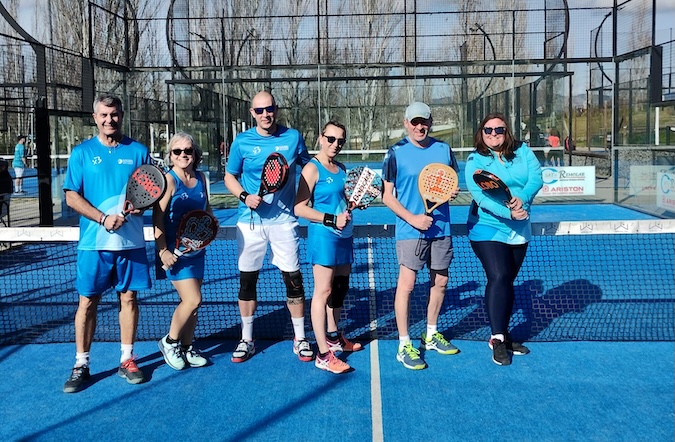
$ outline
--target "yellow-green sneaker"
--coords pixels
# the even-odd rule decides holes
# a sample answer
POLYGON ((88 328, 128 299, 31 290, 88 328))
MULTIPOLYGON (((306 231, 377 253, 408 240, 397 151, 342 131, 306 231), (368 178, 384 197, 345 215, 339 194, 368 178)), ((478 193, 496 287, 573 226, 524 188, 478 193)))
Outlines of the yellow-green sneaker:
POLYGON ((424 360, 421 358, 419 350, 413 347, 412 342, 407 342, 404 346, 400 346, 396 356, 397 360, 402 363, 404 367, 413 370, 421 370, 426 368, 427 366, 424 360))
POLYGON ((436 332, 431 338, 427 338, 425 333, 423 331, 421 339, 421 347, 427 350, 435 350, 441 354, 448 355, 457 354, 459 351, 459 349, 449 342, 440 332, 436 332))

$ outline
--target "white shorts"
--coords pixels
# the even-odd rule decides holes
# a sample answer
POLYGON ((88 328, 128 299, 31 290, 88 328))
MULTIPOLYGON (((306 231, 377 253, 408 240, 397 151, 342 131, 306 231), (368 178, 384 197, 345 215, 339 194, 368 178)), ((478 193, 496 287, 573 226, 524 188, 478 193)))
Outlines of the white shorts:
POLYGON ((16 178, 22 178, 24 174, 24 168, 14 167, 15 177, 16 178))
POLYGON ((249 272, 261 270, 267 250, 268 243, 272 251, 271 260, 272 264, 284 272, 293 272, 299 270, 299 260, 298 256, 299 238, 297 230, 298 222, 294 221, 288 223, 271 225, 256 223, 252 231, 249 222, 241 222, 237 223, 238 266, 240 271, 249 272))

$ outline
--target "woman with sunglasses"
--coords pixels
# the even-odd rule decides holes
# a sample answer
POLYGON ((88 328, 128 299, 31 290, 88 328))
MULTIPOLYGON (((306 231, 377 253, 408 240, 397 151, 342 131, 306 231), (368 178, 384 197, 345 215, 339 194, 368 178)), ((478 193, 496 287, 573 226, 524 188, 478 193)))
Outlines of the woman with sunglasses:
POLYGON ((514 282, 523 262, 531 236, 531 228, 529 216, 530 208, 535 196, 543 184, 540 163, 527 144, 515 140, 504 116, 498 113, 491 113, 484 118, 474 137, 474 151, 468 156, 465 172, 467 187, 473 197, 468 218, 469 239, 473 250, 480 261, 486 274, 485 304, 491 329, 491 336, 488 344, 493 352, 493 361, 499 365, 510 365, 512 355, 526 355, 530 349, 510 339, 508 328, 515 300, 514 282), (489 198, 473 180, 473 173, 478 170, 485 170, 499 177, 509 188, 513 197, 506 205, 489 198))
POLYGON ((361 344, 348 341, 337 329, 342 307, 349 288, 349 277, 353 260, 353 246, 351 218, 344 193, 346 174, 344 165, 335 160, 346 140, 346 130, 343 124, 331 121, 324 126, 319 140, 320 152, 303 168, 296 200, 295 214, 310 221, 308 229, 308 258, 313 267, 314 289, 311 307, 311 316, 313 328, 319 352, 315 359, 315 367, 337 374, 350 370, 350 366, 345 362, 337 358, 334 353, 340 351, 356 351, 362 348, 361 344))
POLYGON ((184 132, 177 132, 169 142, 165 160, 170 169, 166 174, 167 186, 166 192, 153 209, 153 219, 156 249, 162 264, 168 268, 166 274, 179 294, 180 302, 174 312, 168 334, 159 341, 158 346, 168 366, 176 370, 181 370, 186 367, 203 367, 209 362, 192 343, 197 322, 198 310, 202 300, 201 287, 204 275, 205 249, 184 255, 179 259, 172 253, 176 239, 176 232, 183 216, 193 210, 210 210, 208 200, 206 180, 204 174, 196 170, 202 158, 202 152, 192 136, 184 132))

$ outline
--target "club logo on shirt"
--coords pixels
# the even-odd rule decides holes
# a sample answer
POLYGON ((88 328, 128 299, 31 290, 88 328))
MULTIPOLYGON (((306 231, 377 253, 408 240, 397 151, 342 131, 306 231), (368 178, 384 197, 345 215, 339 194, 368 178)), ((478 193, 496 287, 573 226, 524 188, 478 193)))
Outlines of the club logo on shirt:
POLYGON ((92 159, 92 163, 95 165, 101 164, 102 160, 100 156, 97 156, 92 159))
POLYGON ((257 155, 261 152, 261 148, 259 146, 255 146, 252 150, 252 153, 255 155, 257 155))
POLYGON ((131 159, 119 159, 118 162, 118 164, 123 164, 130 165, 134 164, 134 161, 131 159))
POLYGON ((287 145, 283 145, 281 146, 275 146, 275 151, 279 152, 280 151, 287 151, 289 150, 289 146, 287 145))
POLYGON ((182 200, 187 200, 189 197, 187 193, 185 192, 184 192, 178 196, 182 200))
POLYGON ((333 178, 332 177, 328 177, 326 180, 326 183, 331 184, 333 182, 333 178))

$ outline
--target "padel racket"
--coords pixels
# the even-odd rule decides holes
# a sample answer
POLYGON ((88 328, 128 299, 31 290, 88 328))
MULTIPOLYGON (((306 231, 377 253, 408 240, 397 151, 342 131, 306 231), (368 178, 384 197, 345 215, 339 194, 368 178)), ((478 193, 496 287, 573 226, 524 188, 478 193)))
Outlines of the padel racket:
POLYGON ((418 186, 420 194, 424 202, 425 212, 428 215, 436 208, 450 200, 453 194, 458 189, 458 177, 456 171, 450 166, 440 163, 431 163, 423 168, 418 177, 418 186))
POLYGON ((366 207, 382 194, 383 182, 381 176, 371 169, 366 166, 358 166, 348 171, 345 183, 345 193, 348 203, 348 213, 357 208, 366 207))
POLYGON ((162 171, 153 165, 147 164, 141 166, 134 170, 127 183, 126 196, 121 215, 125 217, 135 210, 144 210, 149 208, 162 197, 166 189, 166 179, 162 171))
MULTIPOLYGON (((206 211, 202 210, 194 210, 185 214, 182 218, 176 234, 177 234, 176 243, 173 253, 177 258, 191 252, 203 249, 215 239, 218 233, 218 220, 212 215, 206 211)), ((161 267, 165 270, 169 269, 166 265, 161 267)))
POLYGON ((482 170, 476 170, 473 175, 473 178, 475 182, 488 197, 508 207, 510 202, 513 198, 511 193, 507 185, 502 180, 492 173, 482 170))
POLYGON ((263 166, 261 177, 261 182, 258 194, 261 198, 268 194, 274 193, 281 189, 286 184, 288 177, 289 167, 286 158, 281 154, 277 152, 274 152, 267 157, 263 166))

